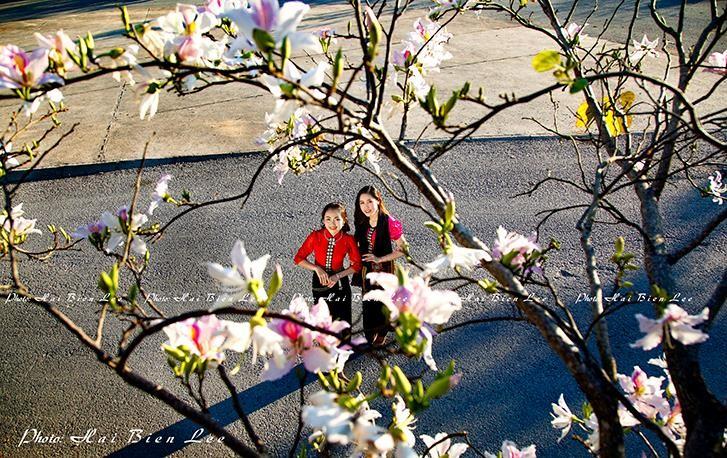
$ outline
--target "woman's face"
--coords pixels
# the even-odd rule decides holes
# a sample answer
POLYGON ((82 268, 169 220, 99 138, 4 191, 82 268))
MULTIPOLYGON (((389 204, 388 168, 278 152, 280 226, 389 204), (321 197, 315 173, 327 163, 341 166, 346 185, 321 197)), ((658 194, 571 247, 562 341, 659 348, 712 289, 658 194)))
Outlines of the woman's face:
POLYGON ((329 232, 333 235, 335 235, 342 230, 344 224, 344 220, 342 215, 340 211, 335 209, 330 209, 325 212, 323 220, 324 225, 329 232))
POLYGON ((364 215, 370 218, 378 213, 379 209, 379 203, 377 199, 373 196, 365 193, 360 196, 359 200, 359 204, 360 208, 364 215))

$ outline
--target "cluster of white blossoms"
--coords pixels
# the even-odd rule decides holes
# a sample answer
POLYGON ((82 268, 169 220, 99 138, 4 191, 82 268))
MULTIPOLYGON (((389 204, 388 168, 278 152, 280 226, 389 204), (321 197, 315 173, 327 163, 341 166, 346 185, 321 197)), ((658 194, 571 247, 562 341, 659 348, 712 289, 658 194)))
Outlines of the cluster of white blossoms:
MULTIPOLYGON (((402 48, 394 50, 392 60, 395 70, 404 74, 405 91, 411 91, 418 98, 425 98, 430 88, 424 77, 432 72, 438 72, 442 62, 452 58, 452 54, 444 48, 452 36, 446 29, 441 27, 438 23, 426 18, 414 21, 414 30, 409 33, 408 37, 402 44, 402 48)), ((396 78, 397 72, 391 74, 396 78)))
MULTIPOLYGON (((629 401, 638 412, 648 419, 662 426, 662 430, 676 444, 679 449, 683 448, 686 437, 686 430, 681 412, 681 408, 675 392, 667 366, 664 360, 660 358, 649 359, 649 363, 663 369, 665 377, 658 377, 648 376, 639 366, 635 366, 631 375, 617 374, 618 383, 629 401), (665 378, 667 382, 666 389, 662 388, 665 378)), ((572 412, 561 395, 557 404, 552 403, 551 424, 553 428, 561 430, 559 441, 566 437, 574 423, 586 434, 585 442, 595 454, 599 449, 599 430, 597 417, 590 409, 585 412, 583 418, 572 412)), ((618 412, 620 425, 626 430, 639 426, 640 422, 620 403, 618 412)))
MULTIPOLYGON (((376 420, 382 418, 382 413, 372 409, 361 395, 353 399, 354 407, 346 408, 341 405, 341 396, 327 391, 319 391, 309 397, 307 405, 302 410, 303 423, 314 431, 309 437, 311 444, 320 441, 332 444, 353 445, 353 456, 411 458, 419 457, 415 450, 416 438, 413 432, 416 420, 401 397, 396 395, 392 404, 392 420, 387 428, 377 425, 376 420)), ((438 433, 433 437, 421 434, 420 438, 429 451, 425 456, 432 457, 441 457, 458 458, 468 449, 468 445, 459 443, 453 444, 445 433, 438 433)))
POLYGON ((23 202, 11 208, 10 214, 4 209, 0 214, 0 257, 7 253, 9 241, 14 245, 18 245, 25 242, 30 234, 41 234, 40 230, 36 228, 36 219, 30 219, 24 218, 25 213, 23 209, 23 202))

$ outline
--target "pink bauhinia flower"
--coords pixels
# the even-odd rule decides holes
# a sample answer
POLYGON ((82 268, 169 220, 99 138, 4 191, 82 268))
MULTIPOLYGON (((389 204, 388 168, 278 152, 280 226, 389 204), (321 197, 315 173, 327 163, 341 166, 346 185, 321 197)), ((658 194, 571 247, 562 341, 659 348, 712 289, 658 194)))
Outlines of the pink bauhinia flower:
POLYGON ((407 273, 403 275, 404 283, 400 283, 396 275, 385 273, 371 273, 366 276, 372 283, 377 284, 384 289, 370 291, 364 296, 363 300, 374 300, 382 302, 389 309, 391 321, 395 321, 403 311, 410 313, 423 322, 436 325, 446 323, 454 312, 461 309, 461 299, 456 292, 447 290, 434 290, 429 287, 427 278, 419 277, 409 278, 407 273))
POLYGON ((247 350, 250 344, 250 323, 240 323, 224 320, 219 320, 215 315, 207 315, 200 318, 192 318, 166 326, 163 330, 170 339, 163 346, 175 348, 183 346, 192 354, 198 355, 201 359, 209 361, 214 366, 225 359, 225 351, 229 350, 241 353, 247 350))
POLYGON ((723 53, 715 52, 711 53, 708 58, 708 63, 711 67, 703 70, 706 72, 714 73, 722 75, 727 75, 727 49, 723 53))
POLYGON ((587 36, 581 32, 588 26, 588 23, 585 23, 581 26, 574 22, 570 22, 566 27, 561 28, 561 31, 564 37, 570 41, 574 41, 577 38, 581 38, 587 36))
MULTIPOLYGON (((534 444, 520 450, 515 442, 508 441, 504 441, 500 450, 501 458, 536 458, 536 448, 534 444)), ((493 454, 486 452, 483 454, 488 458, 498 458, 498 455, 493 454)))
MULTIPOLYGON (((274 363, 269 365, 263 373, 263 380, 276 380, 288 373, 301 358, 306 369, 314 374, 319 371, 326 372, 343 366, 352 352, 337 348, 341 341, 334 336, 312 330, 300 324, 284 319, 275 319, 269 324, 269 328, 282 337, 281 347, 284 353, 284 358, 277 358, 274 363)), ((303 296, 296 296, 282 313, 305 323, 334 332, 339 332, 349 327, 348 323, 332 319, 327 305, 323 299, 310 310, 303 296)))
POLYGON ((50 61, 54 63, 55 68, 59 75, 65 75, 66 72, 72 70, 74 66, 74 62, 69 53, 78 54, 77 46, 63 30, 59 30, 55 34, 46 36, 36 32, 35 36, 38 43, 41 48, 48 50, 50 61))
POLYGON ((537 234, 533 233, 530 237, 526 237, 516 232, 508 232, 504 227, 500 226, 497 230, 497 239, 493 242, 492 259, 500 261, 515 270, 519 270, 529 261, 530 257, 541 250, 540 246, 535 242, 537 234))
POLYGON ((33 51, 29 54, 16 46, 12 45, 0 47, 0 88, 19 89, 31 89, 45 84, 54 83, 58 83, 62 84, 63 80, 57 75, 45 72, 48 67, 49 61, 48 59, 49 53, 48 49, 40 48, 33 51))
POLYGON ((639 366, 635 366, 631 376, 627 376, 622 374, 617 374, 617 379, 621 387, 636 409, 649 419, 656 420, 657 414, 663 417, 668 417, 670 409, 669 403, 664 397, 664 393, 661 387, 664 377, 649 377, 639 366))
POLYGON ((166 38, 164 53, 166 55, 176 54, 182 62, 196 62, 204 58, 211 60, 221 57, 222 49, 208 37, 203 35, 217 25, 218 21, 215 15, 205 10, 199 11, 195 5, 177 4, 176 10, 158 18, 156 22, 161 29, 166 38))
POLYGON ((709 309, 705 307, 699 315, 690 315, 683 309, 674 303, 670 303, 666 308, 661 318, 655 320, 646 317, 641 314, 636 314, 635 316, 639 323, 639 330, 647 334, 632 344, 630 344, 632 348, 641 347, 646 351, 654 348, 662 342, 665 325, 669 329, 671 336, 678 341, 685 345, 690 345, 703 342, 708 339, 708 335, 695 327, 707 320, 709 315, 709 309))
POLYGON ((155 209, 158 207, 160 203, 166 200, 169 196, 168 189, 168 185, 169 181, 173 178, 171 174, 163 174, 158 181, 155 187, 155 189, 152 195, 152 200, 147 211, 148 215, 152 215, 155 209))
POLYGON ((321 51, 320 41, 314 34, 295 31, 310 7, 304 3, 297 1, 286 2, 281 8, 277 0, 250 0, 247 7, 226 11, 223 16, 229 17, 237 26, 239 30, 238 37, 231 43, 227 56, 233 56, 240 50, 258 50, 253 35, 254 30, 261 30, 271 35, 275 43, 275 47, 279 48, 285 38, 289 38, 292 51, 305 49, 315 52, 321 51))

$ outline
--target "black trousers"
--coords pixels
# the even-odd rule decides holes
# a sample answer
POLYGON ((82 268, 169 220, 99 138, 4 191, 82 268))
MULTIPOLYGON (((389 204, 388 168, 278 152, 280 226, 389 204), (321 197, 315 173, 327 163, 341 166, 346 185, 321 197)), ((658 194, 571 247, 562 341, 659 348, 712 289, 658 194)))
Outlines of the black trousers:
MULTIPOLYGON (((313 274, 312 285, 314 303, 317 303, 322 297, 328 305, 331 314, 334 320, 342 320, 352 324, 352 312, 351 301, 352 295, 349 277, 343 277, 333 287, 328 288, 320 283, 318 277, 315 273, 313 274)), ((335 274, 335 272, 329 272, 329 276, 335 274)))

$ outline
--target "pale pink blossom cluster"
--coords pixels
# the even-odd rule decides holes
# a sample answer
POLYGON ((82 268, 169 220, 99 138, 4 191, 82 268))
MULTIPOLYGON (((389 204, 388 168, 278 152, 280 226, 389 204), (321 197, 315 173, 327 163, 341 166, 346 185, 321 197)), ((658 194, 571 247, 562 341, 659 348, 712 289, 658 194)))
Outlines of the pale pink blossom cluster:
POLYGON ((391 322, 395 323, 401 314, 407 313, 417 318, 420 324, 418 341, 426 343, 422 356, 431 370, 438 370, 432 354, 432 343, 433 337, 431 325, 439 325, 447 323, 454 312, 461 309, 461 299, 456 292, 448 290, 434 290, 429 287, 429 278, 421 276, 409 277, 408 272, 400 272, 400 275, 385 273, 369 273, 366 278, 373 283, 379 285, 382 289, 368 291, 364 296, 362 300, 373 300, 382 302, 388 309, 391 322))
POLYGON ((249 348, 251 341, 250 323, 241 323, 225 320, 220 320, 214 315, 207 315, 200 318, 192 318, 179 322, 174 323, 163 328, 169 339, 161 347, 176 348, 183 347, 192 354, 207 362, 212 367, 225 360, 225 351, 244 352, 249 348))
MULTIPOLYGON (((401 48, 394 50, 392 59, 395 69, 404 73, 408 88, 414 93, 417 98, 424 98, 428 92, 430 87, 425 78, 429 72, 438 72, 442 62, 452 58, 452 54, 445 49, 446 44, 452 36, 446 29, 441 27, 438 23, 426 18, 419 18, 414 23, 414 29, 403 43, 401 48)), ((392 73, 396 78, 396 72, 392 73)))
MULTIPOLYGON (((286 374, 301 360, 308 371, 313 373, 322 372, 328 372, 334 369, 342 370, 345 363, 353 352, 338 348, 341 342, 336 336, 311 329, 286 319, 274 319, 267 327, 281 337, 279 353, 276 351, 266 365, 262 375, 263 380, 277 380, 286 374)), ((334 333, 340 333, 350 326, 346 321, 333 320, 326 302, 322 299, 316 304, 309 308, 303 296, 295 296, 288 307, 281 314, 291 317, 315 327, 334 333)))
MULTIPOLYGON (((291 114, 287 120, 279 121, 275 115, 266 113, 266 122, 269 128, 257 140, 257 144, 266 146, 271 153, 275 149, 315 133, 320 130, 315 119, 306 108, 298 108, 291 114)), ((314 162, 307 163, 304 156, 304 150, 308 151, 308 148, 296 145, 287 148, 277 153, 274 168, 280 185, 289 170, 296 174, 303 173, 313 166, 314 162)))
POLYGON ((703 70, 706 72, 714 73, 722 75, 727 75, 727 51, 726 49, 723 53, 715 52, 711 53, 708 58, 708 63, 710 67, 703 70))
POLYGON ((169 13, 156 19, 155 23, 161 30, 161 38, 164 42, 163 53, 165 57, 176 56, 179 62, 199 64, 210 62, 220 59, 224 49, 224 43, 214 41, 204 34, 219 24, 216 16, 205 9, 198 9, 195 5, 177 4, 175 11, 169 13))
POLYGON ((374 145, 374 135, 366 128, 358 124, 355 127, 351 128, 351 132, 355 133, 357 137, 362 137, 366 139, 352 138, 343 145, 343 150, 350 154, 351 158, 359 164, 365 164, 370 167, 375 174, 380 174, 381 170, 380 163, 381 159, 381 155, 374 145))
POLYGON ((674 303, 669 303, 666 307, 661 317, 657 319, 650 319, 641 314, 635 316, 639 323, 639 330, 645 334, 642 338, 630 345, 634 348, 640 347, 647 351, 653 349, 661 343, 664 337, 664 330, 667 328, 671 337, 685 345, 690 345, 704 342, 708 339, 708 335, 695 327, 698 326, 707 320, 709 315, 709 309, 705 307, 699 315, 690 315, 683 309, 674 303))
POLYGON ((106 245, 103 249, 108 253, 114 252, 117 248, 125 246, 129 232, 131 232, 131 238, 130 247, 131 251, 141 256, 145 256, 147 252, 147 246, 142 237, 137 234, 148 221, 148 215, 141 213, 135 213, 129 221, 129 206, 123 206, 114 213, 108 212, 104 212, 99 220, 83 226, 78 227, 71 235, 80 238, 87 238, 93 243, 102 244, 106 241, 106 245))
MULTIPOLYGON (((532 233, 528 238, 516 232, 508 232, 504 227, 500 226, 497 230, 497 237, 493 243, 492 255, 492 259, 501 262, 515 271, 519 271, 531 263, 534 257, 538 255, 541 250, 540 246, 536 242, 536 233, 532 233)), ((524 273, 535 271, 539 271, 539 267, 535 265, 525 268, 524 273)))

